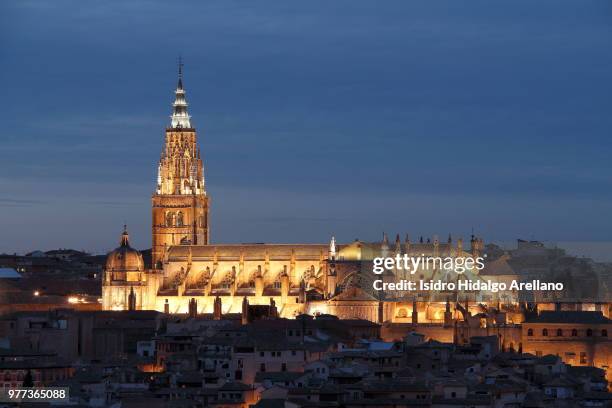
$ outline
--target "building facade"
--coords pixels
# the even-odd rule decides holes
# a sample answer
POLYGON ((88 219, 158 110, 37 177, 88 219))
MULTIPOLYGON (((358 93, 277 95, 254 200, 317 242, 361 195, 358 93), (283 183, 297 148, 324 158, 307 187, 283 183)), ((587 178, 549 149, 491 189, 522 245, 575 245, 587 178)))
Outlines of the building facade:
MULTIPOLYGON (((519 324, 523 321, 524 313, 513 293, 505 293, 493 296, 488 291, 374 291, 372 285, 374 279, 390 282, 401 280, 455 282, 460 279, 478 280, 489 279, 502 281, 514 278, 513 271, 498 267, 486 277, 474 267, 460 275, 443 267, 426 268, 422 266, 412 274, 394 269, 379 275, 372 274, 372 260, 377 257, 425 257, 476 258, 484 254, 483 240, 473 236, 465 247, 462 239, 421 238, 413 241, 407 236, 402 241, 398 234, 393 243, 384 233, 382 241, 372 243, 357 241, 339 245, 333 237, 327 244, 211 244, 209 218, 210 198, 206 191, 202 154, 187 106, 181 65, 170 124, 166 130, 152 202, 152 267, 145 268, 140 254, 129 246, 127 231, 123 233, 120 246, 109 254, 103 284, 103 310, 155 310, 167 313, 241 313, 245 303, 252 305, 274 305, 280 317, 294 317, 300 314, 331 314, 344 318, 361 318, 373 321, 412 324, 432 323, 451 328, 453 320, 473 318, 473 325, 485 328, 495 314, 502 316, 500 303, 504 303, 503 323, 519 324)), ((601 311, 607 316, 609 312, 607 306, 595 305, 601 311)))
POLYGON ((196 132, 191 123, 187 108, 188 107, 183 86, 182 65, 179 65, 179 77, 176 89, 170 127, 166 129, 164 146, 158 166, 156 188, 152 198, 152 264, 154 269, 161 269, 161 260, 166 249, 175 245, 207 245, 209 236, 208 219, 209 200, 206 192, 202 158, 198 145, 196 132))

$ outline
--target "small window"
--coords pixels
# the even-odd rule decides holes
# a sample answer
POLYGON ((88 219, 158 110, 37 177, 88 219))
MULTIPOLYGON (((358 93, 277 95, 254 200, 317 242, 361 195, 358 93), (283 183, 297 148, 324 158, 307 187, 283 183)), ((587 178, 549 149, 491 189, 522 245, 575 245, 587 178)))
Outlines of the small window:
POLYGON ((601 336, 604 337, 608 337, 608 333, 606 329, 603 329, 601 332, 601 336))
POLYGON ((572 337, 576 337, 578 336, 578 332, 577 329, 572 329, 572 333, 571 335, 572 337))
POLYGON ((586 335, 588 336, 586 337, 592 337, 593 333, 593 330, 591 329, 587 329, 586 335))
POLYGON ((542 330, 542 336, 548 336, 548 331, 546 328, 542 330))
POLYGON ((529 328, 531 329, 528 329, 528 331, 527 335, 531 337, 532 335, 533 337, 533 329, 529 328))
POLYGON ((558 328, 556 333, 557 337, 561 337, 563 336, 563 332, 562 329, 558 328))

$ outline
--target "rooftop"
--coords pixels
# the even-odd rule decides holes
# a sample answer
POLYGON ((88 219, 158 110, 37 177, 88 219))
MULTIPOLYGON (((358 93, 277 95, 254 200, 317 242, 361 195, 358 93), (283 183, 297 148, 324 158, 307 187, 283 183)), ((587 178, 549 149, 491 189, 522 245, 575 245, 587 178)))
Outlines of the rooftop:
POLYGON ((0 279, 18 279, 22 277, 22 275, 18 273, 15 269, 11 268, 8 268, 0 267, 0 279))
POLYGON ((542 311, 539 315, 526 321, 526 323, 554 323, 561 324, 565 323, 569 324, 573 323, 584 324, 612 324, 612 320, 605 317, 602 312, 598 311, 542 311))

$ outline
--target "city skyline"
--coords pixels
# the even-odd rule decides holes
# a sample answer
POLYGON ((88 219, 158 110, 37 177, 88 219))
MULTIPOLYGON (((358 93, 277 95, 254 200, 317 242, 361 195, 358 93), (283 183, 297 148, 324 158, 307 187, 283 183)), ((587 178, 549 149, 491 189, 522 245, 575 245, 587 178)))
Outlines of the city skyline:
POLYGON ((0 2, 0 87, 3 91, 0 138, 0 399, 10 406, 34 403, 79 407, 344 408, 549 408, 612 407, 612 217, 612 97, 612 5, 600 0, 556 0, 499 2, 324 0, 285 2, 123 0, 119 2, 11 0, 0 2))
POLYGON ((182 7, 157 4, 136 17, 131 12, 138 2, 110 8, 101 5, 66 15, 65 8, 36 3, 4 5, 1 85, 12 98, 0 111, 3 123, 1 223, 8 240, 0 242, 0 253, 68 247, 102 253, 112 247, 124 221, 129 225, 135 247, 150 248, 150 199, 155 187, 155 167, 169 120, 178 54, 185 56, 185 89, 202 150, 211 205, 211 242, 326 242, 333 233, 340 241, 379 240, 382 232, 444 237, 449 233, 468 237, 472 228, 487 240, 536 239, 560 241, 605 241, 612 223, 607 216, 612 201, 609 153, 611 56, 603 52, 611 43, 605 16, 611 10, 595 2, 579 9, 570 3, 513 6, 513 13, 534 13, 535 19, 506 19, 503 12, 483 4, 469 12, 431 13, 433 6, 396 4, 380 11, 361 3, 349 8, 300 5, 300 14, 291 21, 291 9, 272 7, 211 4, 196 7, 191 17, 182 7), (205 20, 206 24, 165 27, 159 24, 168 16, 205 20), (19 18, 27 19, 28 32, 15 25, 19 18))

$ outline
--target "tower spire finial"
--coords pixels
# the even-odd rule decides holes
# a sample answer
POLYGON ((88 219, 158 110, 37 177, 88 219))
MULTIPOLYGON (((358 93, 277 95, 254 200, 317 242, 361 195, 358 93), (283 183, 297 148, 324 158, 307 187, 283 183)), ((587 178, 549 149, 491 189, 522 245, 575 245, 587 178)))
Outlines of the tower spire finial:
POLYGON ((129 245, 129 235, 127 230, 127 226, 128 225, 124 224, 124 229, 122 235, 121 233, 121 238, 120 245, 123 247, 128 247, 129 245))
POLYGON ((184 65, 182 55, 179 55, 178 60, 178 81, 177 90, 183 90, 183 82, 182 84, 183 76, 183 67, 184 65))

